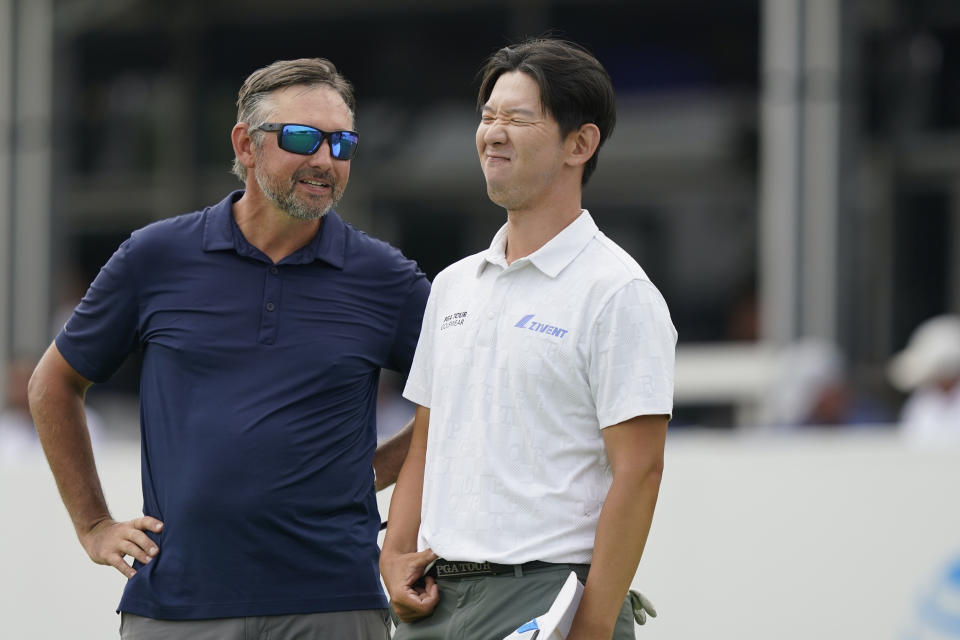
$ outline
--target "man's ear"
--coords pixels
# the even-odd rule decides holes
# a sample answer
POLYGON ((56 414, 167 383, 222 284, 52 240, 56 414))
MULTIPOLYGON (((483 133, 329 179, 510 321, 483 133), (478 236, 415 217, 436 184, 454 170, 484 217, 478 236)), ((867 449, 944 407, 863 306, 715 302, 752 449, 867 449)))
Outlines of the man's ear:
POLYGON ((567 164, 574 166, 582 166, 595 154, 600 142, 600 132, 598 127, 592 123, 588 123, 581 125, 579 129, 572 132, 567 136, 566 147, 567 145, 567 164))
POLYGON ((248 123, 240 122, 233 127, 231 134, 231 139, 236 158, 247 168, 252 168, 255 164, 255 155, 254 142, 250 132, 248 123))

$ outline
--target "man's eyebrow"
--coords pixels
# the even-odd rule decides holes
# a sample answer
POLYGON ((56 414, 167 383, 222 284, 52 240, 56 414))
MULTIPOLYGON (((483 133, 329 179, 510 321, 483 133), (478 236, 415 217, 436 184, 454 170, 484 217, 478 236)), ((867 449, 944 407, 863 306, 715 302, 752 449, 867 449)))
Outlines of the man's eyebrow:
MULTIPOLYGON (((518 115, 531 118, 535 118, 539 115, 528 108, 516 107, 514 108, 505 108, 501 110, 507 115, 518 115)), ((484 105, 482 109, 483 112, 492 112, 496 110, 488 105, 484 105)))

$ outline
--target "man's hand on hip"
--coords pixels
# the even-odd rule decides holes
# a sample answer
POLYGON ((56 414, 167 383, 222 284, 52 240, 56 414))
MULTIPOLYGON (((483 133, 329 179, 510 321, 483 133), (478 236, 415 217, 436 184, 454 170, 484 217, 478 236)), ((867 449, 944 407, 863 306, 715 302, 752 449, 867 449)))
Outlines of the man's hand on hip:
POLYGON ((130 556, 144 565, 148 563, 159 553, 159 547, 143 532, 148 531, 159 533, 162 529, 163 523, 155 518, 146 516, 123 522, 118 522, 108 518, 97 523, 87 532, 80 536, 81 543, 91 559, 98 564, 113 566, 129 579, 137 572, 125 561, 124 556, 130 556))

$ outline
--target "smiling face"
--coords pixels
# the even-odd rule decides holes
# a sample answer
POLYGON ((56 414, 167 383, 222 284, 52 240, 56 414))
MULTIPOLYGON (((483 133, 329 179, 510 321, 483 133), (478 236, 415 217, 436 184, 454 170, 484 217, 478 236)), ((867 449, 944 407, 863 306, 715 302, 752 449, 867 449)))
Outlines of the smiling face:
MULTIPOLYGON (((349 179, 350 162, 331 158, 329 141, 325 138, 317 151, 309 156, 295 154, 279 148, 276 133, 263 132, 255 151, 254 177, 265 197, 275 206, 293 218, 304 220, 316 220, 326 214, 342 197, 349 179)), ((269 121, 309 125, 325 131, 353 130, 353 116, 343 99, 334 89, 324 86, 315 87, 293 86, 276 91, 271 97, 273 105, 269 121)))
POLYGON ((476 133, 476 144, 490 199, 510 211, 519 211, 532 208, 543 202, 556 184, 565 159, 565 150, 558 123, 542 107, 538 85, 531 77, 521 71, 511 71, 503 74, 498 78, 481 112, 481 120, 476 133))

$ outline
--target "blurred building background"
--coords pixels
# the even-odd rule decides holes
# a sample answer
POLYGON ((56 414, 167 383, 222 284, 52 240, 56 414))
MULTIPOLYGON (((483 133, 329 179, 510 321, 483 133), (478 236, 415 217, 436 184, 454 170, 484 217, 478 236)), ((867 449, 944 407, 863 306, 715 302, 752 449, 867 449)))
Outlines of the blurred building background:
MULTIPOLYGON (((229 173, 236 92, 249 72, 282 57, 330 57, 356 86, 362 143, 340 213, 358 227, 396 244, 431 276, 453 260, 484 248, 505 215, 487 200, 473 144, 477 71, 492 50, 525 36, 550 32, 587 45, 609 69, 618 93, 619 122, 583 199, 605 232, 633 254, 664 293, 680 335, 675 425, 718 427, 770 425, 772 396, 791 392, 797 376, 782 375, 785 349, 816 338, 833 352, 808 369, 845 382, 846 392, 870 406, 860 421, 890 422, 904 398, 888 384, 883 367, 919 322, 935 314, 960 311, 960 4, 954 0, 456 0, 256 1, 0 0, 0 353, 5 361, 41 353, 105 260, 131 231, 152 221, 210 205, 239 185, 229 173)), ((90 393, 110 424, 112 400, 136 400, 136 358, 110 381, 90 393)))
MULTIPOLYGON (((24 397, 26 376, 101 266, 132 229, 214 203, 239 185, 229 172, 236 92, 248 73, 279 58, 329 56, 356 86, 361 144, 340 214, 358 227, 397 245, 432 277, 449 262, 486 247, 505 214, 488 201, 474 148, 478 71, 487 54, 525 36, 550 32, 586 44, 606 66, 618 90, 619 121, 583 199, 601 227, 640 262, 668 300, 680 336, 674 417, 657 515, 634 585, 652 598, 661 614, 640 632, 650 639, 960 638, 960 514, 951 491, 960 481, 956 446, 916 447, 893 428, 905 395, 890 385, 885 367, 923 320, 960 310, 960 0, 237 0, 0 0, 0 355, 4 410, 0 414, 0 557, 0 617, 10 638, 115 638, 121 574, 89 563, 76 539, 33 435, 24 397), (796 429, 801 424, 878 425, 870 429, 796 429)), ((89 395, 98 467, 111 508, 123 520, 141 511, 137 404, 137 357, 89 395)), ((410 414, 395 392, 403 380, 385 378, 379 417, 396 424, 410 414)), ((942 353, 935 341, 916 353, 942 353)))

